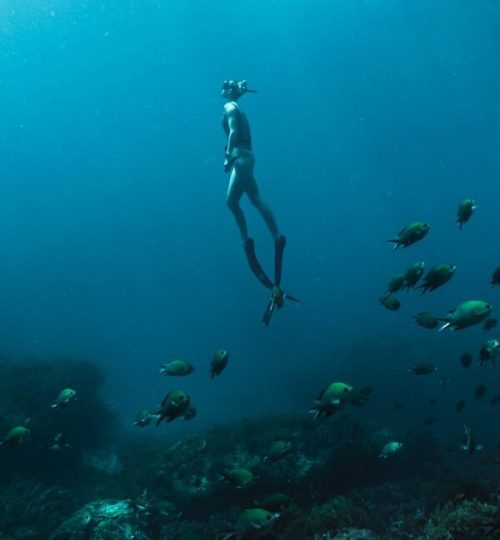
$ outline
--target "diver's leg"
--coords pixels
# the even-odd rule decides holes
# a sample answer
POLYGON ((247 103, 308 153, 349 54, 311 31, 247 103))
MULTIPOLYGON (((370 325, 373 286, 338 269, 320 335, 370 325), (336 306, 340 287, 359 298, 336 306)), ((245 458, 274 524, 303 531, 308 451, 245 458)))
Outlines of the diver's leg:
POLYGON ((230 178, 226 201, 227 206, 232 213, 235 219, 240 232, 241 237, 244 244, 248 239, 248 230, 245 216, 240 205, 240 201, 243 191, 237 168, 233 167, 230 178))
POLYGON ((275 242, 279 239, 280 235, 278 227, 274 216, 270 208, 264 202, 261 198, 256 181, 252 177, 252 180, 247 188, 246 192, 250 201, 260 213, 264 220, 275 242))
POLYGON ((256 256, 254 240, 248 237, 248 233, 246 220, 240 205, 240 200, 246 186, 245 179, 249 177, 249 161, 238 157, 231 173, 227 197, 227 204, 234 216, 238 225, 242 239, 245 252, 250 268, 254 274, 265 287, 272 288, 272 283, 264 271, 256 256))
POLYGON ((258 209, 267 225, 273 237, 275 244, 275 285, 280 286, 282 271, 282 264, 283 254, 286 242, 286 237, 280 234, 273 214, 269 207, 265 204, 261 198, 256 181, 252 177, 252 181, 249 185, 246 192, 252 204, 258 209))

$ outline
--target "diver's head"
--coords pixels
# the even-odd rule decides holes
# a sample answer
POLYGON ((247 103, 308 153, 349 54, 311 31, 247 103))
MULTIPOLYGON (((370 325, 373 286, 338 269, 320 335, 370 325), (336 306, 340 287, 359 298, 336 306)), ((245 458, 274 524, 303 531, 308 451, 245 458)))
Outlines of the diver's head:
POLYGON ((233 80, 225 80, 222 85, 221 96, 226 99, 233 101, 238 100, 243 94, 248 93, 256 93, 255 90, 248 89, 246 80, 237 81, 233 80))

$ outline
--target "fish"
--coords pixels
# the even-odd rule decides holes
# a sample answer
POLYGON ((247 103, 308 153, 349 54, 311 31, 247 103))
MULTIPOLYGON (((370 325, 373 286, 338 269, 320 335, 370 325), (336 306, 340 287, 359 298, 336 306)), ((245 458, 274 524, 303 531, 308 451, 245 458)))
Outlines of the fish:
POLYGON ((491 287, 495 287, 496 285, 500 285, 500 267, 497 267, 494 271, 490 280, 490 283, 491 287))
POLYGON ((184 360, 179 359, 175 359, 167 363, 160 364, 160 374, 164 375, 173 376, 186 376, 190 374, 194 371, 194 367, 188 362, 184 360))
POLYGON ((282 459, 287 456, 290 452, 292 448, 292 443, 289 441, 278 440, 273 442, 270 448, 267 453, 264 457, 263 461, 266 462, 273 463, 282 459))
POLYGON ((390 293, 389 293, 380 298, 379 301, 385 308, 392 311, 396 311, 400 309, 401 305, 399 300, 398 300, 394 294, 390 293))
POLYGON ((387 293, 386 294, 399 292, 398 291, 404 286, 405 282, 405 275, 404 273, 400 273, 393 276, 389 282, 387 289, 387 293))
POLYGON ((31 433, 29 429, 24 426, 16 426, 11 429, 8 432, 2 440, 0 440, 0 448, 4 447, 9 448, 19 446, 29 440, 31 433))
POLYGON ((189 406, 185 411, 182 416, 184 421, 188 421, 191 420, 197 416, 197 410, 194 406, 190 405, 189 406))
POLYGON ((430 269, 428 273, 425 276, 422 284, 415 288, 418 289, 422 289, 421 295, 427 292, 428 291, 433 291, 438 288, 442 286, 450 280, 453 276, 456 270, 456 266, 451 264, 444 264, 437 265, 430 269))
POLYGON ((408 291, 416 285, 423 274, 425 269, 425 264, 422 260, 411 265, 407 270, 405 274, 405 281, 404 288, 408 291))
POLYGON ((470 455, 475 452, 483 449, 483 445, 478 445, 474 437, 470 428, 464 424, 464 435, 465 439, 464 444, 460 446, 464 450, 470 455))
POLYGON ((408 369, 408 373, 409 372, 416 375, 426 375, 432 373, 437 370, 437 366, 431 363, 425 362, 420 362, 412 366, 411 365, 408 369))
POLYGON ((149 505, 148 510, 149 514, 161 516, 163 518, 172 519, 176 519, 180 517, 182 513, 177 507, 174 503, 166 499, 152 499, 149 505))
POLYGON ((457 212, 457 218, 456 222, 459 226, 461 230, 463 226, 467 221, 468 222, 473 213, 476 208, 475 201, 472 199, 465 199, 459 204, 457 212))
POLYGON ((439 320, 430 313, 426 312, 421 312, 413 316, 414 320, 417 325, 427 329, 436 329, 439 325, 439 320))
POLYGON ((493 318, 488 318, 483 324, 483 331, 486 332, 491 330, 496 327, 498 322, 497 319, 493 318))
POLYGON ((491 304, 481 300, 469 300, 460 304, 455 308, 449 311, 447 316, 439 319, 445 323, 438 330, 442 331, 448 328, 452 330, 460 330, 480 323, 488 318, 493 308, 491 304))
POLYGON ((422 222, 415 222, 408 225, 401 230, 396 238, 394 239, 387 240, 387 242, 395 244, 393 248, 395 250, 401 246, 405 248, 423 239, 428 233, 430 228, 429 224, 422 222))
POLYGON ((353 387, 348 384, 341 382, 333 382, 326 386, 320 394, 318 398, 314 403, 314 407, 310 411, 314 416, 314 420, 318 419, 321 415, 330 416, 343 408, 347 404, 350 399, 353 387))
POLYGON ((380 452, 378 457, 381 459, 386 459, 391 456, 395 454, 397 452, 403 447, 403 443, 401 443, 396 441, 393 441, 389 442, 384 446, 380 452))
POLYGON ((246 468, 236 468, 225 471, 219 475, 220 480, 223 480, 228 483, 239 489, 246 487, 253 483, 255 479, 254 473, 250 470, 246 468))
POLYGON ((187 393, 182 390, 171 390, 164 398, 155 414, 156 420, 156 426, 158 426, 164 418, 168 423, 179 417, 181 417, 185 414, 189 407, 191 402, 190 397, 187 393))
POLYGON ((495 366, 497 356, 500 349, 500 341, 496 339, 492 339, 485 342, 480 349, 479 354, 479 361, 481 366, 489 361, 495 366))
POLYGON ((355 390, 351 391, 350 404, 353 406, 358 407, 364 405, 368 400, 373 390, 371 386, 365 386, 355 390))
POLYGON ((462 399, 458 401, 455 407, 456 412, 462 412, 466 404, 466 401, 462 399))
POLYGON ((278 493, 272 493, 254 501, 254 504, 258 507, 265 509, 272 512, 282 511, 293 503, 294 499, 287 494, 276 492, 278 493))
POLYGON ((463 367, 467 369, 468 368, 469 368, 472 362, 472 355, 468 353, 463 353, 460 358, 460 362, 463 367))
POLYGON ((226 367, 229 359, 229 354, 227 350, 223 349, 218 349, 213 355, 209 371, 211 380, 216 376, 219 376, 226 367))
POLYGON ((496 394, 492 399, 491 397, 490 403, 491 405, 495 405, 499 403, 500 403, 500 394, 496 394))
POLYGON ((277 512, 271 512, 262 508, 251 508, 243 510, 234 528, 229 531, 223 531, 226 533, 221 540, 246 540, 264 537, 270 533, 276 521, 281 515, 277 512))
POLYGON ((479 399, 483 397, 487 390, 486 386, 482 383, 476 387, 474 394, 476 399, 479 399))
POLYGON ((63 408, 67 406, 71 402, 76 399, 76 394, 77 394, 75 390, 71 388, 65 388, 61 390, 57 397, 51 405, 52 408, 63 408))
POLYGON ((55 435, 54 440, 54 444, 49 448, 52 450, 59 451, 57 450, 62 450, 66 448, 70 448, 71 446, 67 443, 66 438, 63 433, 60 432, 55 435))
POLYGON ((134 421, 134 425, 137 427, 144 427, 150 424, 153 418, 153 416, 148 410, 144 409, 137 413, 134 421))

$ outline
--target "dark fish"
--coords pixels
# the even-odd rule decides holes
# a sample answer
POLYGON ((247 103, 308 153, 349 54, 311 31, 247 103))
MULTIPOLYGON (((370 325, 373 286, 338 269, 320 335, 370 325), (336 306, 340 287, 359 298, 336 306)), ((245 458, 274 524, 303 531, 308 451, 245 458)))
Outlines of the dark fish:
POLYGON ((480 366, 489 361, 495 366, 497 356, 500 349, 500 341, 496 339, 492 339, 484 343, 481 348, 479 354, 480 366))
POLYGON ((491 330, 496 327, 498 322, 497 319, 493 318, 488 318, 483 324, 483 331, 486 332, 491 330))
POLYGON ((446 264, 441 264, 435 266, 428 272, 424 278, 423 284, 419 285, 416 289, 422 289, 422 294, 428 291, 432 291, 440 287, 446 283, 452 278, 454 274, 456 269, 456 265, 446 264))
POLYGON ((225 368, 228 362, 229 358, 229 353, 224 349, 219 349, 214 353, 210 367, 209 371, 211 379, 212 379, 216 376, 220 375, 225 368))
POLYGON ((405 276, 405 284, 404 286, 406 290, 409 290, 415 286, 424 272, 425 265, 423 261, 415 263, 407 269, 405 276))
POLYGON ((491 405, 495 405, 499 403, 500 403, 500 394, 496 394, 490 401, 491 405))
POLYGON ((455 308, 449 311, 445 317, 439 319, 445 323, 440 327, 439 331, 442 331, 446 329, 455 330, 460 330, 480 323, 488 318, 493 308, 493 306, 481 300, 468 300, 460 304, 455 308))
POLYGON ((363 405, 367 402, 369 397, 372 392, 373 388, 370 386, 365 386, 357 390, 353 390, 351 393, 351 397, 350 401, 351 405, 359 407, 363 405))
POLYGON ((416 324, 427 329, 433 329, 438 327, 439 323, 437 318, 430 313, 426 312, 421 312, 416 315, 412 316, 416 324))
POLYGON ((472 362, 472 355, 469 353, 463 353, 460 358, 461 365, 465 368, 469 368, 472 362))
POLYGON ((429 405, 431 406, 435 406, 437 404, 438 400, 438 398, 434 397, 429 400, 429 405))
POLYGON ((473 435, 471 430, 469 426, 464 425, 464 443, 461 447, 470 455, 474 453, 474 452, 483 448, 483 446, 478 444, 477 443, 473 435))
POLYGON ((465 406, 466 402, 466 401, 462 399, 463 400, 458 401, 455 407, 457 413, 458 412, 462 412, 465 406))
POLYGON ((464 224, 469 220, 473 213, 476 207, 474 199, 465 199, 459 204, 457 212, 457 218, 456 222, 459 226, 460 230, 464 224))
POLYGON ((494 271, 491 278, 490 283, 491 286, 494 287, 497 285, 500 285, 500 267, 497 267, 494 271))
POLYGON ((387 292, 387 294, 391 293, 395 293, 397 292, 404 286, 405 282, 405 274, 401 273, 402 274, 397 274, 392 277, 388 285, 387 292))
POLYGON ((476 388, 474 394, 476 399, 480 399, 486 393, 487 389, 485 385, 481 383, 476 388))
POLYGON ((258 500, 254 501, 254 503, 257 507, 266 509, 273 512, 282 511, 293 502, 293 498, 283 493, 272 493, 258 500))
POLYGON ((387 241, 394 244, 394 250, 401 246, 405 248, 411 245, 420 240, 426 236, 428 232, 430 227, 427 223, 421 222, 414 222, 407 226, 402 229, 398 234, 397 238, 388 240, 387 241))
POLYGON ((386 309, 394 311, 399 310, 399 309, 401 305, 399 301, 394 295, 395 294, 390 293, 385 295, 381 298, 380 297, 379 301, 386 309))
POLYGON ((437 370, 437 368, 434 364, 426 362, 420 362, 412 366, 410 366, 407 371, 416 375, 424 375, 432 373, 437 370))
POLYGON ((424 424, 428 426, 434 424, 436 419, 433 417, 426 417, 424 420, 424 424))

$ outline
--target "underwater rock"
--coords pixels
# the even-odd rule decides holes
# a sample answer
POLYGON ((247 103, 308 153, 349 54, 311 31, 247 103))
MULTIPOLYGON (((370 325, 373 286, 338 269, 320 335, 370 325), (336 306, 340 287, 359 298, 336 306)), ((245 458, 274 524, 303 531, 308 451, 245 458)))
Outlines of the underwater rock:
POLYGON ((110 475, 115 475, 121 472, 123 467, 119 457, 115 454, 104 450, 100 450, 93 453, 87 452, 83 452, 82 455, 84 463, 97 471, 110 475))
POLYGON ((130 501, 124 500, 118 501, 103 500, 90 503, 86 505, 63 523, 49 536, 49 540, 151 540, 150 536, 144 532, 147 528, 147 516, 141 512, 130 501))
POLYGON ((352 528, 347 530, 336 535, 332 540, 376 540, 377 536, 371 531, 367 529, 358 529, 352 528))

